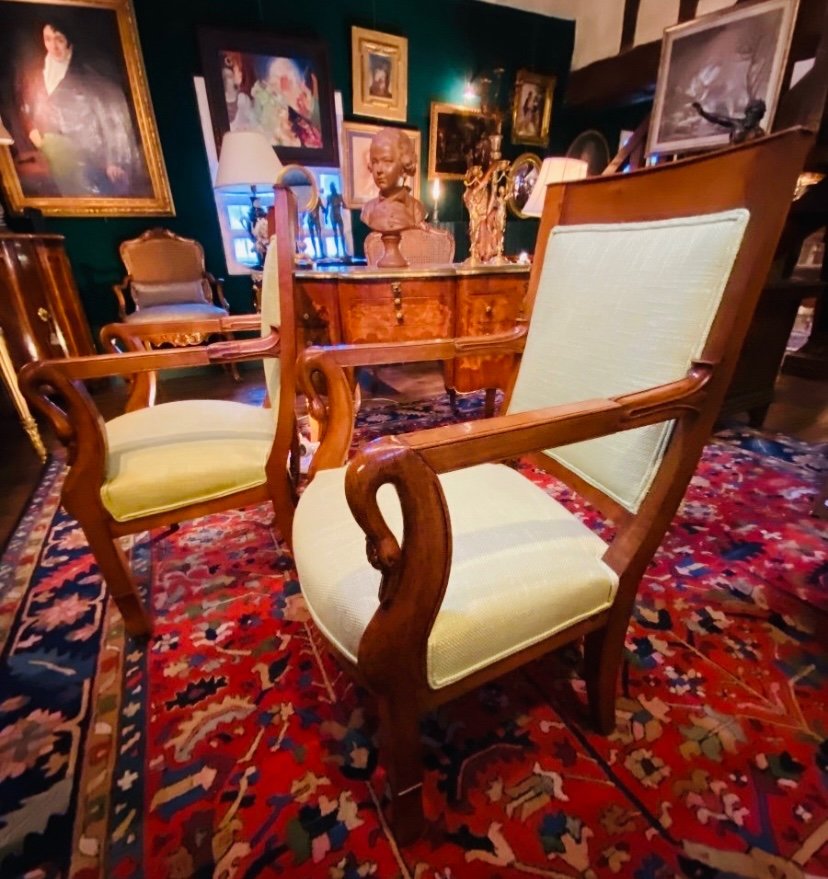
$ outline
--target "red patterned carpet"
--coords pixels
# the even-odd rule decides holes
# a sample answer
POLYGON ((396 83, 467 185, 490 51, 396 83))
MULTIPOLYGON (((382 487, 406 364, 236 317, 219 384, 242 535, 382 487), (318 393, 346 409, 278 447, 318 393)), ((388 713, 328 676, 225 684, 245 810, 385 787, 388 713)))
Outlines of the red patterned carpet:
MULTIPOLYGON (((267 506, 210 517, 138 539, 131 553, 136 572, 151 594, 158 627, 149 647, 126 640, 77 525, 56 508, 61 466, 53 464, 0 569, 0 877, 152 879, 288 877, 457 879, 487 877, 828 877, 828 523, 808 516, 826 449, 744 431, 721 433, 708 447, 687 497, 641 588, 618 699, 618 729, 609 739, 592 734, 583 719, 576 652, 550 658, 429 715, 422 729, 428 769, 425 795, 430 832, 418 844, 400 852, 377 811, 384 784, 362 695, 324 654, 306 615, 290 557, 271 533, 267 506)), ((448 416, 442 401, 371 412, 363 421, 363 436, 433 424, 448 416)), ((563 501, 575 503, 560 486, 528 468, 526 472, 563 501)))

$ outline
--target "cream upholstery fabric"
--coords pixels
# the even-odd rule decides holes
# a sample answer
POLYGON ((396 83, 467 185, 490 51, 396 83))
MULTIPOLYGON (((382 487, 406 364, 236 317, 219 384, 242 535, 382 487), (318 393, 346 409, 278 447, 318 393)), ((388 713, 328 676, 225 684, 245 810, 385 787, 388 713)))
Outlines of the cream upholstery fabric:
MULTIPOLYGON (((281 327, 280 296, 278 273, 278 260, 275 234, 271 239, 267 252, 263 269, 261 300, 261 333, 263 337, 269 335, 272 327, 281 327)), ((279 358, 264 358, 263 365, 268 396, 271 406, 274 410, 278 410, 280 394, 280 378, 281 366, 279 358)))
POLYGON ((224 309, 205 302, 198 303, 184 303, 146 307, 126 315, 125 322, 136 324, 167 320, 182 321, 206 318, 224 317, 228 312, 224 309))
MULTIPOLYGON (((440 476, 452 522, 453 556, 447 591, 428 643, 428 681, 434 689, 445 686, 610 605, 617 586, 616 574, 600 560, 607 545, 542 490, 506 465, 485 464, 440 476)), ((309 611, 328 639, 355 663, 361 635, 378 606, 379 573, 366 560, 364 534, 351 515, 344 493, 345 468, 320 471, 301 497, 294 523, 294 557, 309 611)), ((401 511, 395 490, 386 484, 379 493, 381 511, 399 540, 402 528, 401 511)))
MULTIPOLYGON (((530 323, 528 339, 509 412, 521 412, 552 405, 628 393, 682 378, 695 357, 699 356, 740 245, 749 214, 744 209, 729 212, 655 222, 557 227, 552 230, 530 323)), ((650 485, 673 424, 666 423, 558 448, 548 453, 634 512, 650 485)))
POLYGON ((273 442, 275 422, 272 410, 228 401, 193 400, 167 403, 125 414, 106 423, 108 454, 106 480, 101 489, 102 503, 117 521, 125 521, 225 495, 266 482, 264 466, 273 442))
POLYGON ((206 303, 204 285, 201 279, 171 282, 132 282, 130 286, 130 292, 134 302, 138 308, 187 303, 206 303))

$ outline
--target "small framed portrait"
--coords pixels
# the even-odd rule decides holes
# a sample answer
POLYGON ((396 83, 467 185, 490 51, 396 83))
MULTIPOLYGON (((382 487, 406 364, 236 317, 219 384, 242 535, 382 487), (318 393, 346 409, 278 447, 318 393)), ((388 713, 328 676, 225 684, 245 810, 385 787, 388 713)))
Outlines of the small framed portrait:
POLYGON ((203 72, 217 150, 226 131, 261 131, 269 140, 283 164, 295 163, 312 166, 335 166, 339 165, 332 89, 325 44, 318 40, 295 38, 266 33, 204 28, 199 33, 203 72))
POLYGON ((15 142, 8 148, 0 147, 0 173, 10 210, 19 212, 29 207, 51 216, 77 216, 172 215, 174 209, 145 74, 131 0, 66 0, 59 2, 0 0, 0 116, 15 142))
POLYGON ((786 64, 797 8, 797 0, 765 0, 757 3, 741 3, 665 30, 646 152, 652 155, 707 149, 728 143, 734 126, 756 115, 762 131, 768 132, 773 121, 786 64))
POLYGON ((492 120, 478 109, 432 102, 430 115, 428 179, 462 179, 470 166, 475 164, 487 166, 491 149, 489 137, 492 120))
POLYGON ((514 92, 512 111, 512 130, 511 139, 513 144, 528 144, 544 147, 548 145, 553 97, 556 80, 555 76, 547 76, 520 69, 517 74, 514 92))
POLYGON ((523 210, 537 181, 542 162, 539 156, 527 152, 516 158, 510 167, 507 175, 506 188, 507 205, 514 215, 521 219, 528 216, 523 210))
POLYGON ((574 139, 568 148, 566 154, 566 158, 574 158, 586 161, 587 165, 587 176, 596 176, 602 174, 610 161, 610 151, 608 143, 603 134, 599 131, 591 129, 583 132, 574 139))
MULTIPOLYGON (((378 197, 379 191, 372 177, 369 161, 369 152, 372 139, 385 126, 353 122, 342 122, 343 181, 343 196, 347 207, 351 209, 360 208, 372 199, 378 197)), ((420 198, 421 174, 421 135, 419 129, 395 128, 401 130, 411 138, 417 158, 417 169, 414 177, 406 182, 415 198, 420 198)))
POLYGON ((401 122, 405 122, 407 117, 407 96, 408 42, 406 38, 354 26, 351 30, 352 36, 352 78, 353 114, 401 122))

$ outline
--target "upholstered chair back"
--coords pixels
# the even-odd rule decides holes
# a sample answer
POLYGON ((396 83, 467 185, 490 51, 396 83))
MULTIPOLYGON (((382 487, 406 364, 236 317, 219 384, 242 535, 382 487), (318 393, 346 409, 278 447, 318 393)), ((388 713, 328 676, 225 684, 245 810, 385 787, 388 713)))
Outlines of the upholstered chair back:
MULTIPOLYGON (((278 249, 275 234, 268 248, 263 269, 261 296, 261 337, 269 335, 272 327, 281 327, 282 323, 280 293, 278 249)), ((281 374, 281 358, 264 358, 263 363, 268 398, 275 413, 279 409, 281 374)))
MULTIPOLYGON (((508 411, 514 413, 583 400, 612 397, 681 379, 702 351, 737 254, 749 217, 747 209, 647 222, 555 226, 550 233, 530 321, 528 339, 508 411)), ((632 512, 637 510, 657 470, 674 422, 667 422, 561 447, 547 453, 632 512)))
MULTIPOLYGON (((410 266, 435 265, 445 265, 454 261, 455 243, 453 235, 446 230, 426 226, 403 230, 401 234, 400 251, 410 266)), ((376 266, 385 251, 379 232, 371 232, 366 238, 364 246, 366 258, 369 266, 376 266)))

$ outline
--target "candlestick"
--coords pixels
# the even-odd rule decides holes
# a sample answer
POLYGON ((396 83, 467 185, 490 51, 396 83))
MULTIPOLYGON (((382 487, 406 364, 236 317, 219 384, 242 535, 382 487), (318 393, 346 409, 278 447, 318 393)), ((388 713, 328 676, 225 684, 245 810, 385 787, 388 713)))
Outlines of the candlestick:
POLYGON ((439 208, 440 186, 440 179, 435 179, 432 184, 432 196, 434 205, 433 218, 433 222, 438 222, 439 218, 439 208))

